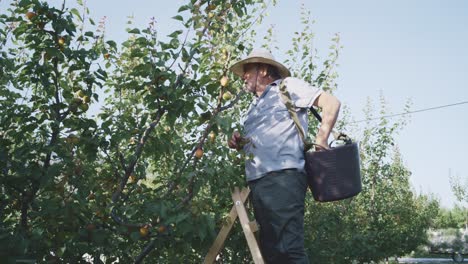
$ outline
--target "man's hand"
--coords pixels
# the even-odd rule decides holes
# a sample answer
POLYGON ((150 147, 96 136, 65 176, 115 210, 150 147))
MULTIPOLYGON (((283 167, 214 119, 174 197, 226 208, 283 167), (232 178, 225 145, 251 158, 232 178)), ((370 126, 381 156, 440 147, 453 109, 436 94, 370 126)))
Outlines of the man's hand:
POLYGON ((231 148, 238 150, 242 149, 245 144, 249 142, 249 140, 242 137, 238 131, 234 131, 234 132, 231 137, 231 138, 228 142, 228 146, 231 148))
POLYGON ((317 137, 316 140, 315 145, 316 143, 315 148, 315 150, 318 151, 322 151, 328 149, 329 149, 327 140, 325 139, 321 139, 317 137))

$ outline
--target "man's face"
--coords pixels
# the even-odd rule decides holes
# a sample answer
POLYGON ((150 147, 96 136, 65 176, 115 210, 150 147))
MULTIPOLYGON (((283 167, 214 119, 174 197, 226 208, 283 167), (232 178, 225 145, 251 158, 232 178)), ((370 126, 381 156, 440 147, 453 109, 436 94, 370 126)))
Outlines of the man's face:
POLYGON ((258 77, 258 73, 259 65, 257 64, 246 64, 244 67, 244 73, 243 77, 244 83, 244 89, 255 94, 257 85, 258 77))

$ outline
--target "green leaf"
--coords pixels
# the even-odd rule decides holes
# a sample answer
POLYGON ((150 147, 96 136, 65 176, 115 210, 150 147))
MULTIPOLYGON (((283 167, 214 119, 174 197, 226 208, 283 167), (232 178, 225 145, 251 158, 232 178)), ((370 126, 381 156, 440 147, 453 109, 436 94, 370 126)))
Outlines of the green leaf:
POLYGON ((107 44, 115 50, 117 50, 117 45, 115 41, 110 40, 106 42, 107 44))
POLYGON ((79 12, 76 8, 73 8, 69 11, 78 18, 81 22, 83 21, 81 16, 79 12))
POLYGON ((178 9, 178 12, 182 12, 191 8, 190 7, 189 5, 184 5, 182 6, 178 9))
POLYGON ((130 234, 130 238, 134 241, 139 241, 141 237, 140 233, 138 232, 133 232, 130 234))
POLYGON ((177 16, 172 17, 173 19, 178 20, 183 22, 183 17, 181 15, 177 15, 177 16))
POLYGON ((173 38, 180 36, 179 35, 183 33, 183 32, 182 30, 178 30, 176 31, 175 31, 169 35, 167 36, 173 38))
POLYGON ((86 31, 84 35, 88 37, 94 37, 94 32, 90 31, 87 31, 87 33, 86 31))
POLYGON ((137 28, 133 28, 135 29, 127 29, 127 32, 133 34, 140 34, 140 30, 137 28))
POLYGON ((55 48, 46 48, 45 50, 48 55, 52 57, 60 56, 61 55, 60 51, 55 48))

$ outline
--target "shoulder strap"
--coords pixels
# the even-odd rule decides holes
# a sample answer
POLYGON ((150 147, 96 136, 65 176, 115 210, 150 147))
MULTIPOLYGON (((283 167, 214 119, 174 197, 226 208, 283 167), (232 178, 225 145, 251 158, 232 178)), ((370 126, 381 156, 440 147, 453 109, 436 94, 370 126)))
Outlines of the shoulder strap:
MULTIPOLYGON (((291 98, 283 79, 280 84, 279 88, 282 99, 284 101, 290 115, 293 120, 298 131, 304 143, 305 151, 308 151, 315 144, 308 140, 307 135, 304 134, 304 131, 301 126, 291 98)), ((333 129, 331 132, 336 141, 340 139, 350 143, 352 140, 346 134, 339 132, 333 129)), ((313 106, 310 109, 314 116, 322 123, 322 119, 319 113, 315 110, 313 106)))
POLYGON ((304 151, 308 151, 313 145, 308 139, 301 125, 293 104, 292 100, 284 82, 284 80, 282 80, 279 86, 280 94, 281 97, 284 102, 287 109, 296 127, 301 138, 304 143, 304 151))
POLYGON ((310 108, 310 109, 314 116, 317 118, 320 123, 322 122, 322 118, 321 117, 317 111, 312 105, 310 108))

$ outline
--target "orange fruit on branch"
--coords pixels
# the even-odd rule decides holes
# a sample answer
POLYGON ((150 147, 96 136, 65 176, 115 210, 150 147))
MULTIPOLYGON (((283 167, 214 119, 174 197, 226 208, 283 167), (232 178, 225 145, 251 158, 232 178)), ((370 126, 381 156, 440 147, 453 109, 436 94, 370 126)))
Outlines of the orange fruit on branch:
POLYGON ((141 227, 139 230, 140 235, 143 237, 144 237, 148 236, 149 232, 149 230, 147 226, 143 226, 145 227, 141 227))
POLYGON ((32 20, 37 14, 33 12, 30 11, 26 13, 26 17, 30 20, 32 20))
POLYGON ((164 225, 160 225, 157 229, 158 232, 161 233, 165 232, 166 231, 166 227, 164 225))
POLYGON ((65 38, 63 37, 59 37, 58 39, 58 43, 61 47, 62 46, 65 44, 65 38))
POLYGON ((199 159, 203 156, 204 152, 203 151, 201 148, 198 148, 195 152, 195 157, 199 159))

